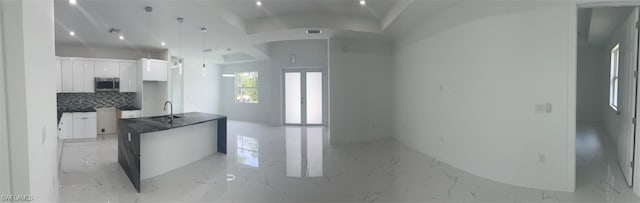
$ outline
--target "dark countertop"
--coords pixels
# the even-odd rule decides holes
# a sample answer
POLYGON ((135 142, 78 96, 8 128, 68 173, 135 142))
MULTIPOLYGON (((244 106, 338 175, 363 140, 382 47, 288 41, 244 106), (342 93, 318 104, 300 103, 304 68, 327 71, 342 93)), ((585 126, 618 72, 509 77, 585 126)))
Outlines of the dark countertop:
POLYGON ((80 108, 78 109, 58 109, 57 112, 57 122, 59 123, 64 112, 65 113, 70 113, 87 112, 97 112, 95 108, 80 108))
POLYGON ((173 115, 180 118, 174 118, 172 123, 169 123, 169 119, 168 116, 145 117, 139 118, 124 119, 120 119, 120 125, 129 127, 133 130, 140 134, 145 133, 168 130, 187 126, 194 125, 216 120, 228 118, 226 116, 211 114, 196 112, 189 113, 175 114, 173 115))
POLYGON ((125 111, 141 110, 141 108, 140 107, 130 106, 125 106, 121 107, 117 107, 118 110, 125 111))

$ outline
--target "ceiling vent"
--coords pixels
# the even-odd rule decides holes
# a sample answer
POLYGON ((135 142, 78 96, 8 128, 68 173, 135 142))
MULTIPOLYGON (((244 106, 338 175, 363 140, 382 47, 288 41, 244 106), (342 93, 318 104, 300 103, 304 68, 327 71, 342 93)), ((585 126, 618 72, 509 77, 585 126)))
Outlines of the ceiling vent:
POLYGON ((307 34, 320 34, 323 32, 319 29, 308 29, 307 32, 307 34))
POLYGON ((114 34, 118 34, 122 31, 120 29, 114 28, 110 28, 108 31, 109 33, 114 34))

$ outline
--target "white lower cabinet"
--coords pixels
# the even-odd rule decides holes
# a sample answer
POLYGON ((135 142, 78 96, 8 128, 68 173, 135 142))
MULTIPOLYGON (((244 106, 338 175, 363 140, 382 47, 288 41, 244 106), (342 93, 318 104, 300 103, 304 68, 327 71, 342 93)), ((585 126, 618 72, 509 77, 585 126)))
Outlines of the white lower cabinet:
POLYGON ((133 110, 129 111, 121 111, 121 119, 136 118, 141 117, 141 110, 133 110))
POLYGON ((58 126, 59 136, 60 139, 70 139, 74 137, 72 137, 73 129, 73 118, 71 113, 65 113, 63 114, 58 126))
MULTIPOLYGON (((70 135, 67 135, 66 131, 64 136, 66 139, 95 138, 97 137, 97 119, 96 121, 97 114, 94 112, 89 112, 85 113, 71 113, 72 117, 71 127, 70 135)), ((63 120, 64 122, 64 117, 63 120)))

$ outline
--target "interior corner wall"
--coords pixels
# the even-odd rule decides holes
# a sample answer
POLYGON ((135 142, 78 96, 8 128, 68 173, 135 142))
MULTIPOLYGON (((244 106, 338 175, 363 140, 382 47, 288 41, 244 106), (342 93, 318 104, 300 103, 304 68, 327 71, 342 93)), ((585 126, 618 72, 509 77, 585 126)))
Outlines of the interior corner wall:
POLYGON ((392 93, 392 43, 387 41, 370 39, 331 39, 329 43, 330 65, 330 102, 331 108, 329 113, 331 122, 330 130, 331 144, 369 141, 387 137, 391 137, 392 114, 391 109, 392 93))
POLYGON ((573 191, 575 187, 575 53, 577 37, 576 22, 576 5, 565 1, 524 1, 512 2, 488 1, 462 2, 425 21, 414 30, 399 38, 395 45, 393 91, 394 134, 399 141, 423 153, 470 173, 496 181, 519 186, 549 190, 573 191), (551 104, 550 112, 536 110, 536 106, 544 106, 551 104))
POLYGON ((577 52, 578 56, 577 65, 577 103, 576 116, 577 122, 583 125, 588 125, 600 128, 600 127, 604 127, 603 111, 605 111, 604 107, 608 107, 608 80, 609 72, 608 65, 606 62, 608 58, 603 51, 603 46, 582 44, 578 46, 577 52))
POLYGON ((220 77, 221 70, 220 66, 212 63, 206 63, 206 69, 203 76, 202 65, 202 58, 195 56, 185 56, 183 72, 184 98, 184 112, 201 112, 215 114, 220 114, 221 82, 221 75, 220 77))
POLYGON ((50 67, 55 63, 53 0, 44 0, 42 1, 1 1, 2 7, 2 30, 3 50, 10 50, 4 52, 5 79, 7 106, 8 130, 10 150, 12 189, 13 194, 20 195, 33 195, 36 202, 51 202, 57 200, 58 188, 57 154, 56 91, 55 78, 49 76, 54 75, 55 69, 50 67))

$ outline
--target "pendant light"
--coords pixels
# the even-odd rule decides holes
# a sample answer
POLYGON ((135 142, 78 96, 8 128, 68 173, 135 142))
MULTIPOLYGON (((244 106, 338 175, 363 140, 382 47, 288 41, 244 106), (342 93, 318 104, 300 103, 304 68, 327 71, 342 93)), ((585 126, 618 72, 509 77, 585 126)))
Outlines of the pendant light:
POLYGON ((205 77, 206 75, 206 57, 205 55, 207 51, 206 46, 206 40, 205 42, 207 29, 206 27, 201 27, 202 39, 202 62, 203 60, 202 69, 202 76, 205 77))
POLYGON ((179 40, 180 56, 178 60, 178 64, 179 74, 182 75, 183 73, 183 64, 182 39, 182 24, 185 18, 179 17, 178 16, 177 21, 179 24, 179 40))
MULTIPOLYGON (((148 6, 144 8, 147 13, 147 29, 149 36, 150 41, 152 39, 150 27, 150 17, 151 13, 153 10, 151 6, 148 6)), ((147 51, 148 56, 147 59, 147 72, 150 72, 151 70, 150 60, 151 58, 151 49, 150 47, 147 51)))

